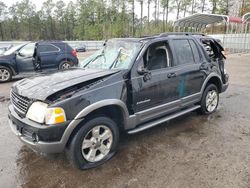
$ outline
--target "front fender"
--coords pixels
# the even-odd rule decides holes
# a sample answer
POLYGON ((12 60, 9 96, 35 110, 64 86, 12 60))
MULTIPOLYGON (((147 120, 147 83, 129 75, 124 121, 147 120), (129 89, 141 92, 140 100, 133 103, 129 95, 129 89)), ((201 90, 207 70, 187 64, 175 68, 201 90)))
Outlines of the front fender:
POLYGON ((2 66, 10 68, 14 76, 15 74, 16 76, 17 72, 13 65, 9 63, 1 62, 0 61, 0 66, 2 66))
POLYGON ((121 100, 115 99, 106 99, 108 100, 104 100, 100 101, 88 106, 78 113, 76 116, 67 127, 60 141, 65 147, 71 135, 76 127, 83 121, 86 116, 95 110, 100 108, 112 105, 114 105, 118 106, 122 109, 124 118, 124 121, 125 127, 128 122, 129 118, 129 114, 126 105, 121 100))
POLYGON ((99 101, 95 103, 88 106, 78 113, 76 117, 74 118, 77 119, 81 119, 83 118, 95 110, 100 109, 100 108, 112 105, 115 105, 121 108, 123 112, 123 114, 125 118, 129 116, 129 113, 125 104, 123 101, 116 99, 109 99, 105 100, 99 101))

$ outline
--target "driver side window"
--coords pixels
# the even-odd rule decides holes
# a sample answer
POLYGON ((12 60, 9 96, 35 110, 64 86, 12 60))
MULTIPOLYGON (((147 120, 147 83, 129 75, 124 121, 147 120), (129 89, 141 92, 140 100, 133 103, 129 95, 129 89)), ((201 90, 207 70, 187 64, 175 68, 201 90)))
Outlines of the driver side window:
POLYGON ((19 50, 19 54, 22 56, 26 57, 30 57, 33 56, 35 48, 35 43, 30 43, 24 46, 24 47, 19 50))
POLYGON ((158 42, 149 46, 145 53, 143 57, 144 63, 144 67, 148 69, 149 70, 154 70, 161 69, 165 68, 170 67, 172 59, 172 54, 171 54, 169 46, 167 42, 158 42))

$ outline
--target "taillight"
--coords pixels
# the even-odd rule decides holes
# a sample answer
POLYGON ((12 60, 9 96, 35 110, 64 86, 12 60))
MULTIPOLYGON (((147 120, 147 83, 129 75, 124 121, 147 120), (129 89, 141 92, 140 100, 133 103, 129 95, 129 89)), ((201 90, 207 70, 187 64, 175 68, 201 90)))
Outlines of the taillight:
POLYGON ((77 57, 77 52, 78 51, 74 50, 73 49, 72 54, 74 57, 77 57))

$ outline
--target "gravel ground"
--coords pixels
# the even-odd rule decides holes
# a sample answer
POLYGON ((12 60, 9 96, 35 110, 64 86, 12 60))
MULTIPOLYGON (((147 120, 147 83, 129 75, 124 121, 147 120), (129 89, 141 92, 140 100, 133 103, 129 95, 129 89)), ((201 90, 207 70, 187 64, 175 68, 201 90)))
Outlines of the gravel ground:
MULTIPOLYGON (((250 85, 250 55, 233 55, 229 57, 226 67, 230 75, 230 86, 228 90, 221 95, 219 108, 217 112, 208 116, 199 116, 195 113, 191 113, 169 122, 135 135, 129 135, 123 134, 117 155, 103 166, 91 170, 81 171, 71 167, 63 154, 48 156, 36 154, 20 142, 11 131, 8 125, 7 110, 7 101, 0 103, 0 148, 1 152, 0 159, 0 187, 89 187, 119 187, 123 188, 132 187, 181 187, 234 188, 250 188, 250 85)), ((0 93, 8 96, 10 85, 14 82, 0 85, 0 93)))

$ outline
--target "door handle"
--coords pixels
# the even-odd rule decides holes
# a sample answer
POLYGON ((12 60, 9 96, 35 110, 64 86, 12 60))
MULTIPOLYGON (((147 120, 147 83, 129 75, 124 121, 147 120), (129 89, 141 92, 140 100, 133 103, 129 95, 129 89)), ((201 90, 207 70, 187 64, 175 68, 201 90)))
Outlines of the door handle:
POLYGON ((177 74, 175 73, 170 73, 166 76, 169 78, 172 78, 177 76, 177 74))

